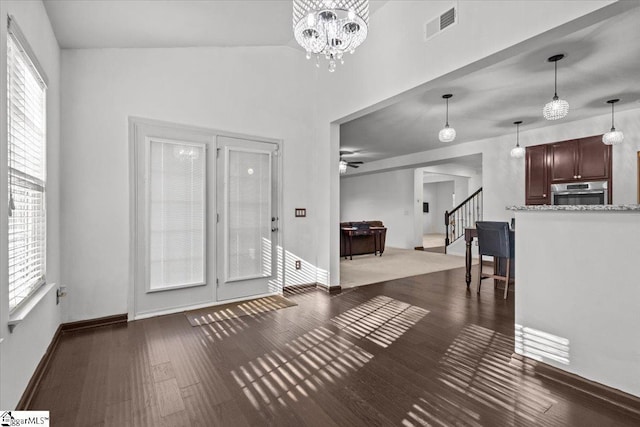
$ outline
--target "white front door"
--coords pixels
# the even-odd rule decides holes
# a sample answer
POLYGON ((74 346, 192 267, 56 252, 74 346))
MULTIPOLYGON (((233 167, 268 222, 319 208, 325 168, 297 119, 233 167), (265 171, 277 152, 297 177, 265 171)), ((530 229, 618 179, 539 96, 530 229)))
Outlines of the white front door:
POLYGON ((277 281, 279 233, 278 228, 278 187, 277 182, 278 144, 274 143, 224 136, 217 136, 216 184, 217 212, 217 300, 220 301, 278 292, 280 288, 277 281))

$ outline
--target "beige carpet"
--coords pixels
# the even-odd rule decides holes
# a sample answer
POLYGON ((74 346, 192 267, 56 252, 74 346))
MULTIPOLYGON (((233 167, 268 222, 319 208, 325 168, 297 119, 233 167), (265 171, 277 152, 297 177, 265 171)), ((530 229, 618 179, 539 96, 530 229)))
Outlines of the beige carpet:
POLYGON ((212 323, 218 321, 233 319, 244 316, 252 316, 267 312, 298 305, 296 303, 282 296, 276 295, 274 296, 264 297, 251 300, 237 302, 209 307, 185 312, 186 317, 192 326, 198 326, 212 323))
POLYGON ((352 260, 341 258, 340 269, 341 288, 348 288, 390 280, 462 267, 465 265, 465 258, 460 256, 394 248, 387 247, 382 257, 371 255, 362 255, 354 256, 352 260))

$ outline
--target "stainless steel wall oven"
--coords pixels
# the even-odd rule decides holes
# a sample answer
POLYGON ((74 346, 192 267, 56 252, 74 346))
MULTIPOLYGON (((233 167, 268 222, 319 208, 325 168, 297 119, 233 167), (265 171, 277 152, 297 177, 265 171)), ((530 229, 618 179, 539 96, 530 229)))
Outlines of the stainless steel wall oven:
POLYGON ((608 185, 607 181, 595 181, 591 182, 551 184, 551 203, 554 205, 600 205, 609 204, 608 195, 608 185))

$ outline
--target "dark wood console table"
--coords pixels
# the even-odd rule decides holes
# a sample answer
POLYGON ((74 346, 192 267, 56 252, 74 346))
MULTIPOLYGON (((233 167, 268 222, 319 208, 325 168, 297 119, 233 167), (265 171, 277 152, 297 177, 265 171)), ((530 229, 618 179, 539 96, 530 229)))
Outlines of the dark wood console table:
MULTIPOLYGON (((341 228, 341 232, 347 237, 346 242, 348 242, 348 256, 352 261, 352 247, 353 237, 364 236, 373 236, 374 242, 374 256, 378 254, 378 251, 381 257, 384 250, 382 243, 383 239, 386 235, 386 227, 372 227, 365 229, 359 229, 355 227, 347 227, 341 228)), ((347 259, 347 254, 345 254, 345 259, 347 259)))

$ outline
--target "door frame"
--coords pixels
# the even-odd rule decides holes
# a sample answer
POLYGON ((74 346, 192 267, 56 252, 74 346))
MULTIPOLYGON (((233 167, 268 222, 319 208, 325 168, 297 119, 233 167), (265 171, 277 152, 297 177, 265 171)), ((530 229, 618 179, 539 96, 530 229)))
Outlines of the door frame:
MULTIPOLYGON (((194 305, 174 307, 138 315, 135 312, 135 291, 138 284, 136 270, 138 259, 137 253, 139 241, 138 218, 139 214, 137 205, 137 201, 139 196, 136 178, 139 171, 136 147, 136 141, 142 126, 149 126, 174 130, 182 130, 206 135, 212 137, 212 145, 211 149, 215 150, 218 137, 222 136, 234 138, 245 139, 277 144, 278 152, 275 171, 277 182, 276 186, 278 194, 276 203, 280 218, 278 229, 279 234, 278 238, 283 257, 279 264, 276 260, 277 268, 282 270, 282 281, 279 292, 268 293, 263 296, 279 294, 284 287, 286 276, 285 221, 283 183, 283 171, 285 147, 283 139, 232 132, 211 128, 190 125, 134 116, 128 116, 129 194, 129 259, 127 311, 129 321, 201 308, 261 297, 257 294, 248 298, 242 298, 217 301, 217 294, 215 285, 210 302, 194 305)), ((214 259, 217 259, 217 250, 215 242, 218 238, 217 230, 213 229, 214 241, 206 247, 208 251, 213 251, 214 259)), ((206 266, 207 270, 214 269, 214 276, 218 276, 217 265, 206 266)), ((218 185, 214 167, 212 171, 214 189, 218 185)), ((219 210, 216 199, 214 201, 215 211, 219 210)))

